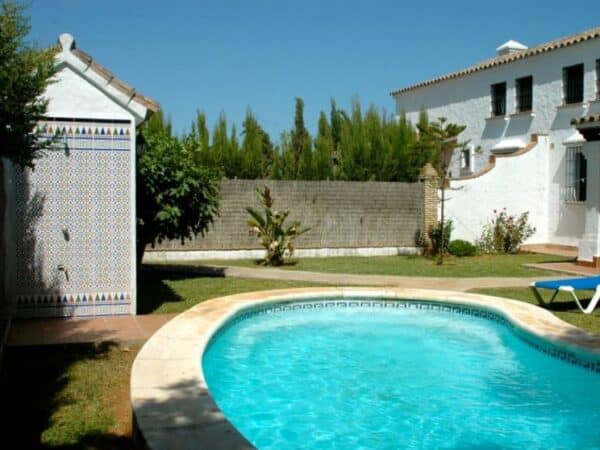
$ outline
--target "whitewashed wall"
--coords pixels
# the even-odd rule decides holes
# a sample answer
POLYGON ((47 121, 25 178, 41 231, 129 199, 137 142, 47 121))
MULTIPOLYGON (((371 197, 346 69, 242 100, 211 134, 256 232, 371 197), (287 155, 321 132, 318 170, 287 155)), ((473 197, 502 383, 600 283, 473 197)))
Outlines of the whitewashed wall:
POLYGON ((479 238, 484 225, 494 217, 494 210, 499 211, 506 207, 508 214, 520 214, 529 210, 530 223, 536 227, 536 233, 529 241, 543 243, 548 241, 547 229, 539 224, 545 224, 548 216, 548 185, 546 181, 548 169, 548 138, 539 136, 537 145, 528 152, 518 156, 497 157, 494 168, 480 177, 451 182, 451 190, 447 190, 446 217, 452 220, 455 227, 452 238, 463 239, 473 242, 479 238))
MULTIPOLYGON (((468 126, 460 137, 471 140, 473 146, 481 146, 481 152, 474 157, 474 172, 486 166, 493 146, 505 139, 518 138, 528 144, 533 133, 548 134, 547 157, 543 160, 522 156, 501 161, 493 171, 469 182, 471 194, 486 205, 490 211, 499 206, 506 206, 512 211, 522 208, 531 211, 539 209, 539 202, 546 202, 547 215, 538 215, 535 224, 539 231, 533 240, 576 246, 583 231, 585 205, 566 203, 563 199, 565 176, 565 142, 576 130, 569 124, 572 118, 600 111, 596 90, 596 61, 600 56, 600 39, 595 39, 575 45, 410 91, 396 96, 396 114, 406 113, 408 118, 415 123, 421 110, 426 110, 431 118, 446 117, 449 121, 468 126), (562 67, 584 63, 584 104, 563 106, 562 67), (533 113, 516 114, 515 79, 533 75, 533 113), (490 85, 500 82, 507 82, 507 117, 491 118, 490 85), (545 180, 532 183, 531 178, 538 176, 545 172, 545 180), (497 174, 500 166, 504 167, 502 175, 497 174), (512 191, 513 195, 509 199, 506 193, 512 191), (537 164, 545 164, 543 171, 537 164)), ((481 221, 479 208, 454 209, 458 219, 456 235, 468 236, 473 234, 472 226, 481 221)), ((452 169, 454 176, 459 173, 457 160, 452 169)))

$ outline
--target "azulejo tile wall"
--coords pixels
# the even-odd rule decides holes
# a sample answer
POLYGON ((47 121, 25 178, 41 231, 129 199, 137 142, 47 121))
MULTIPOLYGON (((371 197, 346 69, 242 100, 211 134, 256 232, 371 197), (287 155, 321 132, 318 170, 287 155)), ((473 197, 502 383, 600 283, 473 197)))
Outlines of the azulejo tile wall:
POLYGON ((132 301, 132 253, 131 212, 134 200, 131 196, 131 174, 132 129, 129 123, 50 121, 39 124, 42 137, 55 139, 47 155, 37 161, 35 170, 22 172, 16 176, 16 221, 17 251, 16 302, 18 315, 36 317, 129 314, 132 301))

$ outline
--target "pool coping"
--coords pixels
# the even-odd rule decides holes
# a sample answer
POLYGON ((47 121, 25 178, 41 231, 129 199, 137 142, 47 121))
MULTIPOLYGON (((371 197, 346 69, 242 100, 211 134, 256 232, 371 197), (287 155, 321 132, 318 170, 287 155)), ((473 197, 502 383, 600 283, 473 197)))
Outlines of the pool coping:
POLYGON ((144 345, 134 361, 131 376, 131 396, 137 444, 151 450, 174 449, 250 449, 254 448, 223 415, 210 395, 200 363, 204 351, 214 333, 231 317, 243 309, 283 301, 313 300, 317 297, 344 299, 358 298, 413 301, 429 301, 482 308, 499 314, 521 329, 550 343, 576 351, 584 351, 600 357, 600 336, 586 332, 559 319, 548 311, 528 303, 484 295, 451 291, 399 288, 386 288, 337 287, 333 288, 304 288, 253 292, 216 298, 199 304, 182 313, 160 328, 144 345))

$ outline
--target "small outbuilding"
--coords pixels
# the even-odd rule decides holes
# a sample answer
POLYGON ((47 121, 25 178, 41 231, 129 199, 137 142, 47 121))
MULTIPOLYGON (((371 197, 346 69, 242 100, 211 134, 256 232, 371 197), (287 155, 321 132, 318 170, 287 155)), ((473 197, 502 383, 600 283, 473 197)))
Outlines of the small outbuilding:
POLYGON ((46 93, 49 103, 46 119, 39 124, 39 131, 46 137, 55 137, 55 143, 43 158, 37 160, 34 171, 11 171, 6 179, 8 203, 5 241, 16 248, 7 248, 5 287, 17 317, 90 316, 136 314, 136 210, 135 206, 136 178, 136 128, 153 112, 158 110, 157 103, 116 78, 111 72, 76 47, 74 38, 68 33, 59 36, 60 49, 56 57, 58 71, 55 81, 48 86, 46 93))

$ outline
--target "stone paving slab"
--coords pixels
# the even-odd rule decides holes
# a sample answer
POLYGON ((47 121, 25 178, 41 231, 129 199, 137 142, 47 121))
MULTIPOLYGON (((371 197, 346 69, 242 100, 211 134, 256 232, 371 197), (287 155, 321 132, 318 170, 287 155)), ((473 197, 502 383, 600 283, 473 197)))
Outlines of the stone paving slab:
POLYGON ((27 319, 13 320, 11 326, 7 342, 7 346, 44 345, 49 345, 79 343, 87 343, 105 341, 118 341, 146 340, 151 336, 163 325, 175 316, 175 314, 160 314, 155 315, 131 316, 112 316, 89 318, 63 318, 41 319, 27 319))
POLYGON ((576 258, 578 255, 578 251, 577 247, 561 245, 553 244, 528 244, 521 247, 522 251, 533 253, 537 253, 553 255, 576 258))
POLYGON ((547 270, 571 274, 581 276, 592 276, 600 274, 600 269, 598 268, 584 266, 578 265, 572 262, 562 262, 558 263, 547 263, 525 264, 526 267, 529 267, 543 270, 547 270))

